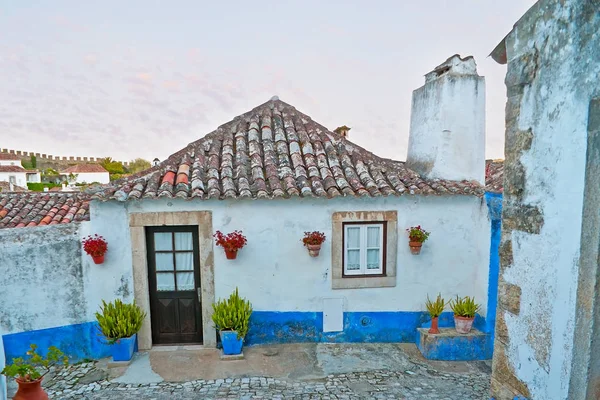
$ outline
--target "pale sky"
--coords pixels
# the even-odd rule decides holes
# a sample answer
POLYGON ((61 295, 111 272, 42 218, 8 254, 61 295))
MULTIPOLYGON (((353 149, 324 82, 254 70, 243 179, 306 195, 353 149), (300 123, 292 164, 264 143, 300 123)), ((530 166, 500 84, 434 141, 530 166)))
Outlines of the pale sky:
POLYGON ((496 64, 488 55, 535 0, 506 0, 284 1, 160 1, 140 0, 64 1, 0 0, 0 147, 65 156, 90 156, 129 160, 137 157, 162 159, 241 114, 276 96, 332 130, 343 123, 352 127, 349 139, 381 156, 404 161, 408 143, 411 91, 423 85, 425 74, 454 54, 475 56, 479 73, 487 78, 487 158, 503 158, 504 138, 505 66, 496 64))

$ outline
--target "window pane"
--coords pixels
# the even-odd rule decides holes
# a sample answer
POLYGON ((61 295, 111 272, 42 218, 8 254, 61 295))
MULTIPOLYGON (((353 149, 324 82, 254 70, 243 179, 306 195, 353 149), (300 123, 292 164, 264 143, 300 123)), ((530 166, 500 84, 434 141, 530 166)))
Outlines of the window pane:
POLYGON ((155 246, 155 250, 160 251, 165 251, 172 250, 172 234, 169 232, 155 232, 154 235, 155 246))
POLYGON ((159 271, 171 271, 174 269, 173 262, 173 254, 171 253, 155 253, 156 265, 156 270, 159 271))
POLYGON ((378 249, 368 249, 367 252, 367 269, 379 269, 380 267, 380 250, 378 249))
POLYGON ((176 269, 179 271, 189 270, 193 270, 193 253, 191 252, 189 252, 184 253, 176 253, 176 269))
POLYGON ((380 247, 380 227, 368 227, 367 230, 367 247, 380 247))
POLYGON ((177 290, 180 291, 193 291, 195 287, 194 282, 194 276, 193 272, 185 272, 183 273, 177 273, 177 290))
POLYGON ((192 233, 190 232, 176 232, 175 235, 175 250, 193 250, 192 233))
POLYGON ((174 291, 175 289, 174 278, 174 274, 172 273, 158 273, 157 275, 156 273, 157 283, 157 290, 160 291, 174 291))
POLYGON ((360 248, 360 227, 350 227, 352 228, 347 228, 347 248, 360 248))
POLYGON ((360 268, 360 250, 348 250, 347 252, 347 256, 346 269, 349 270, 359 270, 360 268))

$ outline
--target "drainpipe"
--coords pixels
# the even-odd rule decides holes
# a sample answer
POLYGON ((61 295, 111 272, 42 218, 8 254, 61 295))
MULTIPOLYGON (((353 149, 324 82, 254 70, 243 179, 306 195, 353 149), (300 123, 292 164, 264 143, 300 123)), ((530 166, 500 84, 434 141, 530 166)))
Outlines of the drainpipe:
MULTIPOLYGON (((0 375, 0 400, 6 400, 7 398, 7 392, 6 379, 4 375, 0 375)), ((5 366, 5 357, 3 341, 2 337, 2 333, 0 330, 0 370, 2 370, 5 366)))

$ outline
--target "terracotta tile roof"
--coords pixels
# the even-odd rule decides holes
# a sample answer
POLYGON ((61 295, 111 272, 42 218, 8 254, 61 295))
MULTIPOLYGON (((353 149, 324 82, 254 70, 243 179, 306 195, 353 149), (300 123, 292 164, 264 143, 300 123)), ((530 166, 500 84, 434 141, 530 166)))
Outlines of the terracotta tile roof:
POLYGON ((5 165, 0 165, 0 172, 16 172, 21 173, 30 172, 21 167, 22 166, 12 165, 7 166, 5 165))
POLYGON ((0 193, 13 192, 24 192, 28 191, 28 189, 15 185, 13 185, 13 189, 11 192, 10 187, 10 183, 6 181, 0 181, 0 193))
POLYGON ((60 172, 64 174, 77 173, 106 173, 108 172, 105 168, 98 164, 78 164, 70 167, 60 172))
POLYGON ((486 183, 486 191, 494 193, 503 193, 503 182, 504 164, 504 160, 486 160, 486 171, 485 175, 486 183))
POLYGON ((4 228, 27 227, 58 224, 62 224, 89 220, 89 196, 81 193, 50 193, 29 192, 23 193, 0 194, 0 229, 4 228))
POLYGON ((0 153, 0 160, 19 160, 20 162, 21 158, 18 155, 6 153, 0 153))
POLYGON ((175 197, 186 199, 207 199, 315 197, 360 196, 371 197, 408 194, 463 195, 483 195, 483 188, 478 182, 434 180, 426 180, 400 162, 380 158, 313 121, 293 107, 275 98, 225 124, 161 162, 158 166, 99 188, 92 198, 103 200, 115 199, 121 201, 144 198, 175 197))

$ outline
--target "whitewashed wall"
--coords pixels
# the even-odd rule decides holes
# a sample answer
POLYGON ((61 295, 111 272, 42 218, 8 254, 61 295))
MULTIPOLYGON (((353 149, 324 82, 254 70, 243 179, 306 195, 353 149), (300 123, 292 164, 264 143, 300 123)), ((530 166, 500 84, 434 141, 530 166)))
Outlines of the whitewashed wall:
POLYGON ((15 177, 15 184, 18 186, 23 187, 27 187, 27 180, 26 173, 24 172, 0 172, 0 181, 5 181, 10 182, 10 177, 13 176, 15 177))
MULTIPOLYGON (((215 248, 215 297, 226 297, 237 285, 242 294, 251 300, 256 310, 275 311, 321 311, 323 297, 345 297, 346 311, 423 311, 425 297, 440 292, 445 296, 472 295, 483 305, 482 315, 486 312, 490 238, 490 227, 484 200, 474 197, 412 197, 406 196, 375 199, 355 199, 311 200, 303 199, 260 201, 191 201, 164 199, 148 201, 91 203, 93 231, 105 236, 109 243, 109 250, 105 265, 105 273, 91 284, 98 285, 102 280, 117 279, 130 273, 131 261, 128 222, 125 213, 210 210, 213 214, 213 228, 227 233, 237 229, 242 230, 248 239, 248 245, 240 251, 235 261, 226 260, 221 248, 215 248), (397 210, 399 235, 397 286, 393 288, 331 290, 331 248, 332 212, 353 211, 397 210), (433 232, 419 256, 410 255, 405 228, 418 224, 433 232), (328 238, 318 258, 310 258, 301 242, 303 231, 322 230, 328 238)), ((88 296, 88 302, 100 300, 88 296)))
POLYGON ((90 184, 95 182, 104 184, 109 182, 109 172, 95 172, 93 173, 77 173, 76 183, 86 183, 90 184))

